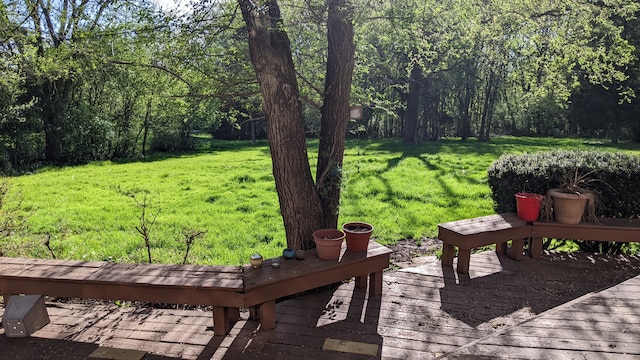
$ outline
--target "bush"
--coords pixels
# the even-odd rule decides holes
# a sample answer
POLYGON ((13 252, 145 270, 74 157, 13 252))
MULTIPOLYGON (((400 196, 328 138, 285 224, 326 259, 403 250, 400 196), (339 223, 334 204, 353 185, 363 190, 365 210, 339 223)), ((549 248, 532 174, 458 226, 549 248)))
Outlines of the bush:
POLYGON ((518 192, 528 192, 546 195, 546 190, 558 187, 566 174, 588 174, 593 181, 589 181, 589 189, 595 192, 600 199, 595 215, 602 216, 624 218, 636 218, 640 216, 640 157, 630 154, 595 151, 575 151, 559 150, 547 152, 503 155, 491 165, 488 171, 488 179, 497 212, 516 212, 516 207, 514 194, 518 192))
MULTIPOLYGON (((488 171, 488 179, 497 212, 516 212, 516 207, 514 194, 518 192, 527 192, 545 194, 548 189, 557 188, 563 183, 563 178, 568 174, 588 175, 588 189, 594 192, 598 199, 595 211, 597 216, 625 218, 638 218, 640 214, 640 157, 628 154, 593 151, 569 151, 565 150, 517 155, 503 155, 491 165, 488 171)), ((577 245, 581 251, 613 254, 629 251, 629 244, 591 241, 578 241, 577 245)), ((548 238, 544 246, 548 247, 552 244, 548 238)))

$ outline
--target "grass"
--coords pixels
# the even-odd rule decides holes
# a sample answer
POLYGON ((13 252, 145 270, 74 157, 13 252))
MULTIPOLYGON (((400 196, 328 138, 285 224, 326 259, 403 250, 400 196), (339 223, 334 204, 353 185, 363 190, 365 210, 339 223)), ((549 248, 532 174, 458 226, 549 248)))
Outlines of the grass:
MULTIPOLYGON (((149 235, 154 262, 181 263, 186 250, 185 233, 206 230, 206 236, 195 240, 188 257, 190 263, 215 264, 246 264, 251 253, 260 252, 266 257, 277 256, 287 246, 266 143, 208 141, 201 152, 117 163, 100 162, 74 167, 41 169, 36 173, 10 179, 11 191, 7 207, 16 206, 20 197, 20 208, 28 215, 26 232, 1 240, 0 252, 13 256, 52 257, 51 252, 61 259, 108 260, 127 262, 147 262, 147 252, 143 239, 137 231, 145 197, 147 221, 158 215, 149 235), (43 244, 49 238, 50 252, 43 244)), ((493 202, 486 179, 486 170, 501 154, 550 150, 554 148, 599 148, 604 150, 640 152, 640 145, 609 146, 603 143, 574 139, 495 138, 491 143, 450 139, 414 146, 395 141, 348 141, 343 171, 344 181, 339 222, 365 221, 375 225, 374 237, 386 245, 405 238, 435 237, 438 223, 493 213, 493 202)), ((311 141, 309 147, 310 161, 314 166, 317 142, 311 141)))

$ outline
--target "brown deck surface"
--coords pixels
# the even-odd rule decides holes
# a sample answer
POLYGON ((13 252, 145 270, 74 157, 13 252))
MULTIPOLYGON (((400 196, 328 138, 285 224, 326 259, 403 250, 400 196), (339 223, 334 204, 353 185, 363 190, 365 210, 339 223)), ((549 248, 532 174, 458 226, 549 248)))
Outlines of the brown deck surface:
POLYGON ((248 320, 245 312, 228 337, 213 337, 209 311, 155 309, 140 307, 67 303, 47 303, 52 322, 29 338, 9 338, 0 334, 0 359, 86 359, 98 346, 147 351, 143 359, 367 359, 486 359, 490 358, 519 359, 640 359, 640 257, 621 256, 544 254, 542 259, 517 261, 491 251, 472 255, 472 266, 468 275, 459 275, 449 268, 443 268, 435 257, 422 257, 414 266, 385 273, 383 297, 369 300, 367 291, 353 291, 353 282, 323 292, 277 303, 277 329, 260 332, 257 322, 248 320))

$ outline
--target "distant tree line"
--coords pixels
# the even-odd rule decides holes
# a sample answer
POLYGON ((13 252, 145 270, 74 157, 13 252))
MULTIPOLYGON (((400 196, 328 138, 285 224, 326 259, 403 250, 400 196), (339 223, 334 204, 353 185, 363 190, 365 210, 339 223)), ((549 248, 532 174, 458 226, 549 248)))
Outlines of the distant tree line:
MULTIPOLYGON (((592 136, 618 140, 640 140, 640 60, 640 4, 634 0, 499 1, 437 0, 388 0, 360 1, 284 0, 277 7, 289 37, 306 136, 319 137, 323 106, 327 98, 325 63, 328 55, 327 23, 331 21, 328 9, 349 6, 348 20, 353 25, 355 53, 342 61, 354 64, 349 104, 362 106, 363 117, 347 122, 347 136, 402 139, 406 142, 434 141, 447 135, 488 141, 495 134, 538 136, 592 136)), ((115 0, 2 0, 0 11, 0 164, 5 172, 32 168, 44 164, 74 164, 96 160, 141 157, 152 151, 181 151, 195 147, 194 132, 207 132, 219 138, 265 138, 265 105, 252 63, 247 39, 251 30, 244 21, 242 4, 254 4, 256 9, 278 4, 274 1, 193 1, 186 10, 161 11, 147 0, 124 2, 115 0)))

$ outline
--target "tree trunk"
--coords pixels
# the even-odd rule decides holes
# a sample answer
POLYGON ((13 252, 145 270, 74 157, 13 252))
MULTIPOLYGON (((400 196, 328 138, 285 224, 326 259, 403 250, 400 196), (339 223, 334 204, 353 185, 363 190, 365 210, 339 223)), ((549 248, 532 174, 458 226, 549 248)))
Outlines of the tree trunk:
POLYGON ((147 101, 146 109, 143 126, 143 130, 142 151, 142 156, 145 157, 146 155, 146 144, 148 139, 148 135, 150 127, 151 114, 152 106, 152 98, 150 97, 147 101))
POLYGON ((312 246, 312 233, 325 225, 322 206, 310 171, 302 118, 302 107, 288 36, 284 30, 277 1, 267 1, 264 6, 258 7, 251 0, 238 0, 248 31, 250 56, 262 94, 274 176, 287 238, 288 246, 295 249, 305 249, 312 246))
POLYGON ((328 42, 328 53, 323 105, 321 109, 321 123, 316 182, 324 215, 324 228, 337 228, 341 181, 341 173, 343 162, 346 130, 350 114, 350 107, 349 103, 352 77, 354 65, 354 54, 355 50, 351 7, 346 0, 328 0, 327 34, 328 42))
POLYGON ((409 93, 407 99, 407 108, 405 113, 403 133, 403 143, 418 143, 418 137, 419 108, 422 88, 422 69, 419 64, 414 64, 409 81, 409 93))
POLYGON ((493 70, 489 70, 489 76, 486 84, 484 101, 481 116, 481 125, 478 134, 478 141, 486 142, 490 141, 490 133, 493 114, 495 103, 498 93, 499 84, 500 80, 498 75, 493 70))
POLYGON ((611 138, 611 143, 615 145, 619 143, 619 139, 621 131, 622 118, 622 112, 620 108, 620 105, 616 105, 613 111, 613 115, 612 120, 613 120, 611 132, 610 134, 611 138))
POLYGON ((65 133, 63 127, 63 115, 67 106, 67 101, 69 92, 72 82, 68 79, 57 79, 59 80, 48 81, 43 84, 41 88, 40 103, 41 114, 45 133, 45 160, 52 163, 61 163, 63 160, 62 144, 65 133))

